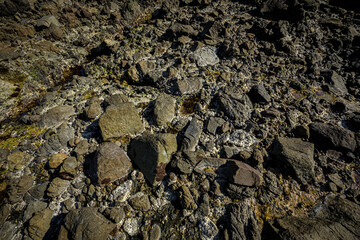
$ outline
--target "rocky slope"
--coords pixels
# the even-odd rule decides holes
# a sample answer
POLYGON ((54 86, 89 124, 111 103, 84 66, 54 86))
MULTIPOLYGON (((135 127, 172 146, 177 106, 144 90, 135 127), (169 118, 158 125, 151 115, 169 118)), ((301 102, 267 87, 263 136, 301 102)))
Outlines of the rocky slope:
POLYGON ((216 1, 205 0, 121 1, 46 1, 6 0, 0 2, 0 167, 0 239, 252 239, 360 239, 360 164, 360 98, 359 52, 360 48, 360 15, 358 6, 352 1, 300 0, 216 1))

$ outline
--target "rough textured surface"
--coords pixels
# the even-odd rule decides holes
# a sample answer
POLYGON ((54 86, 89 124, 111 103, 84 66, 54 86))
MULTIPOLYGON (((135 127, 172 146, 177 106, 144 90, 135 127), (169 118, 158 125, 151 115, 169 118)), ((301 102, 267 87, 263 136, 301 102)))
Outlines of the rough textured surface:
POLYGON ((53 215, 53 211, 47 208, 37 213, 30 219, 28 229, 31 239, 35 240, 39 240, 44 239, 46 233, 50 227, 50 223, 53 215))
POLYGON ((129 103, 125 103, 119 104, 115 106, 109 106, 106 111, 101 117, 99 123, 103 139, 107 140, 111 138, 121 137, 128 134, 133 135, 142 132, 144 128, 143 124, 133 103, 127 102, 129 103))
POLYGON ((170 121, 174 118, 175 112, 175 103, 176 99, 168 95, 164 94, 160 94, 156 100, 155 99, 154 114, 154 119, 159 126, 165 126, 166 124, 172 122, 170 121))
POLYGON ((102 186, 111 183, 116 180, 121 178, 126 177, 129 172, 131 167, 131 163, 129 158, 125 152, 121 148, 115 144, 111 142, 106 142, 101 144, 97 153, 95 162, 93 166, 93 172, 96 173, 96 182, 102 186))
POLYGON ((75 111, 73 107, 69 106, 59 106, 53 108, 49 110, 41 116, 41 118, 38 124, 40 128, 45 128, 56 127, 60 125, 65 121, 72 115, 76 112, 75 111))

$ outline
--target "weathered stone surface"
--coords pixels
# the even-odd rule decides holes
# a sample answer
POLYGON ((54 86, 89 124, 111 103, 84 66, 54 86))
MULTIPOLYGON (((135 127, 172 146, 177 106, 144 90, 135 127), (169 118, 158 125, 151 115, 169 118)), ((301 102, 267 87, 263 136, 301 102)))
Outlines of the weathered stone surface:
POLYGON ((69 140, 73 138, 74 138, 75 133, 73 128, 65 126, 60 126, 60 128, 53 134, 48 137, 46 142, 40 147, 40 155, 43 156, 47 156, 51 154, 57 153, 64 150, 67 146, 69 140))
POLYGON ((154 224, 151 229, 150 234, 150 240, 160 240, 161 238, 161 229, 159 225, 155 224, 154 224))
POLYGON ((309 125, 310 129, 310 136, 312 141, 320 147, 324 147, 344 149, 354 151, 356 147, 356 142, 354 133, 350 131, 339 126, 322 123, 313 123, 309 125))
POLYGON ((34 181, 32 177, 24 175, 20 178, 12 181, 10 184, 10 186, 8 192, 9 202, 12 203, 16 203, 20 201, 22 201, 24 195, 32 186, 34 181))
POLYGON ((77 145, 75 149, 74 148, 74 152, 78 155, 83 155, 87 153, 89 149, 89 145, 87 140, 81 140, 77 145))
POLYGON ((34 158, 32 156, 24 152, 18 151, 17 151, 13 153, 9 155, 8 154, 7 160, 8 166, 11 171, 24 169, 23 168, 34 158))
POLYGON ((188 94, 194 94, 198 93, 201 89, 203 84, 202 83, 201 79, 197 78, 191 78, 187 79, 187 78, 185 79, 178 79, 176 82, 177 87, 181 95, 188 94))
POLYGON ((220 61, 216 53, 216 49, 215 48, 206 46, 197 50, 194 52, 194 56, 199 67, 205 67, 209 65, 214 65, 220 62, 220 61))
POLYGON ((147 133, 142 136, 135 138, 130 144, 129 155, 132 160, 143 173, 145 177, 149 182, 151 184, 156 184, 162 180, 165 175, 165 167, 169 162, 172 154, 177 150, 177 146, 176 135, 170 134, 160 134, 154 135, 147 133))
POLYGON ((154 119, 159 126, 164 126, 168 123, 174 118, 175 112, 175 105, 176 99, 169 95, 165 94, 160 94, 155 101, 154 110, 154 119))
POLYGON ((314 180, 315 175, 314 170, 315 163, 313 158, 314 152, 314 145, 311 143, 302 141, 301 139, 293 138, 284 138, 280 137, 275 144, 274 148, 272 153, 275 157, 280 163, 281 167, 286 171, 286 173, 298 179, 303 183, 309 183, 314 180))
POLYGON ((211 221, 208 217, 205 217, 201 219, 199 223, 200 239, 203 240, 210 240, 215 239, 219 231, 215 223, 211 221))
POLYGON ((117 224, 121 223, 124 219, 125 217, 125 212, 123 208, 121 207, 110 207, 112 208, 107 208, 104 213, 105 215, 106 216, 115 223, 117 224))
POLYGON ((103 215, 98 212, 96 208, 84 207, 86 208, 77 209, 72 211, 68 213, 64 220, 64 224, 63 226, 71 235, 73 239, 84 240, 105 240, 113 229, 117 226, 110 221, 106 219, 103 215))
POLYGON ((131 166, 131 161, 127 155, 119 146, 114 143, 110 142, 105 142, 100 145, 97 152, 93 171, 96 173, 96 182, 102 186, 127 176, 130 171, 131 166))
POLYGON ((330 71, 325 73, 325 80, 329 83, 331 91, 337 94, 342 95, 347 94, 348 92, 347 88, 343 79, 338 73, 334 71, 330 71))
POLYGON ((63 162, 67 157, 68 156, 64 153, 57 153, 52 155, 49 161, 49 168, 54 169, 61 165, 63 162))
POLYGON ((63 164, 61 165, 59 173, 62 179, 70 180, 74 179, 76 174, 78 170, 78 163, 76 158, 74 157, 68 157, 68 158, 64 160, 63 164))
POLYGON ((128 97, 125 95, 121 93, 117 94, 112 95, 105 100, 105 102, 109 105, 120 105, 122 103, 128 102, 128 97))
POLYGON ((189 174, 192 172, 197 162, 197 159, 196 152, 181 152, 181 154, 179 154, 175 155, 170 163, 170 166, 175 170, 182 173, 189 174))
POLYGON ((291 239, 300 240, 327 239, 331 240, 346 239, 359 239, 360 235, 360 230, 358 226, 358 222, 360 218, 360 207, 355 203, 337 196, 329 196, 321 207, 314 209, 314 216, 307 217, 297 216, 290 216, 278 219, 273 223, 270 223, 269 227, 265 231, 266 235, 273 239, 291 239))
POLYGON ((126 135, 134 135, 139 133, 144 130, 144 126, 139 116, 138 112, 133 103, 128 102, 126 103, 122 103, 115 106, 109 106, 106 111, 101 117, 99 123, 103 139, 106 140, 113 138, 120 137, 126 135))
POLYGON ((34 214, 47 208, 47 203, 42 201, 36 200, 34 201, 33 201, 27 206, 23 216, 23 219, 25 222, 31 218, 32 218, 34 214))
POLYGON ((260 173, 255 169, 245 163, 238 161, 230 159, 217 158, 203 157, 196 166, 195 169, 196 172, 207 175, 216 177, 220 177, 227 180, 229 183, 238 185, 243 186, 247 186, 252 187, 260 185, 262 181, 262 177, 260 173))
POLYGON ((185 151, 195 151, 195 147, 197 146, 201 133, 202 133, 203 123, 195 118, 194 117, 191 121, 184 134, 184 137, 182 145, 182 150, 185 151))
POLYGON ((265 104, 271 101, 271 97, 266 90, 263 84, 259 84, 252 87, 249 93, 249 96, 252 102, 254 103, 258 103, 265 104))
POLYGON ((256 240, 261 240, 260 231, 257 219, 255 214, 249 205, 245 201, 237 204, 231 204, 228 211, 231 217, 228 220, 228 228, 227 228, 230 239, 239 240, 247 239, 256 240))
POLYGON ((48 208, 36 213, 30 220, 29 223, 28 231, 31 238, 31 239, 36 240, 42 240, 50 227, 50 223, 53 215, 53 211, 48 208))
POLYGON ((225 123, 225 120, 219 117, 210 117, 207 123, 206 130, 210 133, 214 135, 216 134, 218 129, 225 123))
POLYGON ((48 15, 43 17, 38 20, 37 19, 36 26, 36 27, 41 28, 49 28, 52 24, 57 27, 60 27, 61 25, 57 19, 52 15, 48 15))
POLYGON ((75 109, 71 106, 58 106, 49 110, 41 116, 41 119, 38 124, 40 128, 44 128, 44 129, 48 128, 55 127, 55 128, 60 125, 70 117, 70 116, 75 114, 75 109))
POLYGON ((87 106, 85 109, 85 114, 88 119, 94 119, 102 113, 102 109, 101 107, 99 98, 95 97, 94 97, 88 101, 87 106))
POLYGON ((136 194, 129 199, 129 202, 133 208, 137 210, 146 211, 150 210, 151 206, 148 195, 142 192, 140 192, 136 194))
POLYGON ((188 187, 184 185, 181 188, 180 193, 179 191, 180 197, 179 195, 181 202, 182 206, 184 209, 195 210, 197 207, 197 205, 188 187))
POLYGON ((60 178, 54 178, 51 182, 47 190, 47 195, 54 198, 59 196, 65 192, 67 188, 70 184, 70 182, 66 180, 64 180, 60 178))

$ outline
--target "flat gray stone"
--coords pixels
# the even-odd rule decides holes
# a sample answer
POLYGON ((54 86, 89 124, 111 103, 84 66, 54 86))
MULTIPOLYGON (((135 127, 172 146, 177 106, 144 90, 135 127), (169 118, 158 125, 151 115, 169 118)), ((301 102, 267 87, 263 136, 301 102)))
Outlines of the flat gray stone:
POLYGON ((58 106, 49 110, 41 116, 41 118, 38 124, 39 127, 44 129, 53 127, 55 128, 62 124, 64 121, 68 120, 69 117, 75 114, 75 111, 73 107, 69 106, 58 106))

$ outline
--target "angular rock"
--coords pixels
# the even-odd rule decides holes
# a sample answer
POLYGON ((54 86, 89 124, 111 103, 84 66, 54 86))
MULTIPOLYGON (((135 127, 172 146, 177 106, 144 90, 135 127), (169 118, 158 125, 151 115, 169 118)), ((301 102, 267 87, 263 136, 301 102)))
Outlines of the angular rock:
POLYGON ((79 142, 74 150, 74 152, 78 155, 76 156, 80 155, 83 155, 87 153, 89 149, 89 145, 87 140, 83 140, 79 142))
POLYGON ((253 103, 267 104, 271 100, 271 96, 270 96, 262 83, 259 84, 254 86, 253 86, 250 91, 248 95, 253 103))
POLYGON ((128 200, 130 204, 135 210, 148 211, 151 207, 151 206, 148 195, 142 192, 139 192, 133 196, 128 200))
POLYGON ((194 94, 198 93, 201 89, 203 85, 201 79, 197 78, 192 78, 188 79, 177 79, 176 82, 177 87, 181 95, 188 94, 194 94))
POLYGON ((203 217, 199 222, 200 239, 203 240, 210 240, 215 239, 215 238, 219 231, 215 223, 211 221, 208 217, 203 217))
POLYGON ((126 103, 122 103, 116 106, 109 106, 104 114, 100 117, 99 126, 100 127, 103 139, 106 140, 127 135, 134 135, 139 133, 144 130, 144 126, 135 107, 133 103, 128 102, 126 103))
POLYGON ((45 156, 62 151, 66 148, 69 140, 73 138, 75 133, 73 128, 65 126, 60 126, 60 129, 59 129, 47 138, 47 141, 41 146, 40 151, 40 156, 45 156))
POLYGON ((70 180, 74 179, 76 174, 78 170, 78 163, 76 158, 74 157, 70 157, 66 159, 65 159, 63 163, 60 168, 59 174, 63 179, 70 180))
POLYGON ((347 150, 354 151, 356 147, 356 141, 354 133, 346 129, 339 126, 322 123, 313 123, 309 125, 310 129, 310 137, 312 141, 320 147, 325 148, 330 148, 343 149, 347 150))
POLYGON ((184 209, 193 210, 195 210, 197 207, 197 205, 188 187, 184 185, 181 187, 180 194, 179 192, 180 196, 181 204, 184 209))
POLYGON ((24 169, 33 158, 34 157, 24 152, 18 151, 17 151, 13 153, 9 155, 8 154, 7 161, 10 172, 11 171, 24 169))
POLYGON ((195 147, 197 146, 200 136, 202 132, 203 124, 200 120, 198 120, 194 117, 191 121, 184 134, 184 137, 182 145, 182 150, 185 151, 195 151, 195 147))
POLYGON ((272 151, 272 153, 282 166, 283 169, 286 170, 287 174, 291 175, 299 180, 304 184, 309 183, 314 180, 315 175, 314 170, 315 163, 313 158, 314 154, 314 144, 307 142, 302 141, 301 139, 293 138, 286 138, 280 137, 276 142, 272 151))
POLYGON ((114 189, 112 192, 112 194, 114 198, 114 200, 121 202, 125 202, 129 197, 132 190, 134 184, 132 180, 127 180, 122 184, 114 189))
POLYGON ((216 134, 218 129, 225 123, 225 120, 219 117, 210 117, 207 123, 206 130, 210 133, 214 135, 216 134))
POLYGON ((170 165, 173 169, 177 171, 186 174, 191 174, 197 162, 197 159, 196 152, 182 152, 180 156, 180 154, 175 155, 170 163, 170 165))
POLYGON ((96 182, 102 186, 111 183, 116 180, 126 177, 129 173, 132 165, 130 160, 126 153, 117 145, 111 142, 105 142, 100 145, 96 155, 94 167, 93 171, 96 173, 96 182))
POLYGON ((216 49, 213 47, 206 46, 199 49, 194 52, 194 56, 198 66, 203 67, 214 65, 220 62, 220 60, 217 55, 216 53, 216 49))
POLYGON ((118 224, 122 222, 124 220, 125 216, 125 212, 123 208, 111 207, 113 208, 107 208, 104 213, 105 213, 105 217, 106 216, 115 223, 118 224))
POLYGON ((28 231, 31 238, 31 239, 36 240, 43 240, 46 233, 50 227, 50 225, 53 215, 53 211, 48 208, 36 213, 30 220, 29 223, 28 231))
POLYGON ((130 235, 132 237, 139 233, 141 221, 141 219, 135 218, 127 218, 124 223, 123 227, 124 231, 130 235))
POLYGON ((155 101, 154 110, 154 119, 159 126, 164 126, 168 123, 171 122, 174 117, 175 113, 175 105, 176 99, 169 95, 165 94, 160 94, 155 101))
POLYGON ((129 155, 132 160, 142 172, 149 183, 153 185, 161 182, 165 175, 165 169, 166 165, 170 162, 171 156, 177 149, 176 135, 170 134, 160 134, 154 135, 147 133, 134 139, 130 144, 129 151, 129 155))
POLYGON ((64 153, 57 153, 52 155, 49 161, 49 168, 54 169, 61 165, 63 162, 67 157, 68 156, 64 153))
POLYGON ((33 217, 34 213, 36 213, 45 209, 46 209, 47 205, 47 203, 42 201, 36 200, 34 201, 33 201, 28 205, 27 206, 23 216, 23 221, 26 222, 28 220, 33 217))
POLYGON ((120 105, 122 103, 128 102, 128 97, 125 95, 121 93, 117 94, 115 94, 107 98, 105 101, 108 105, 120 105))
POLYGON ((292 239, 299 240, 328 239, 334 240, 337 239, 359 239, 360 235, 360 229, 358 226, 358 222, 360 218, 360 207, 355 203, 337 196, 330 196, 326 198, 325 203, 321 206, 313 210, 314 214, 310 217, 302 216, 290 216, 278 219, 273 223, 270 223, 264 231, 264 235, 268 236, 272 239, 292 239))
POLYGON ((18 202, 22 201, 24 195, 32 186, 34 182, 33 178, 30 176, 28 176, 24 175, 19 179, 13 181, 9 184, 10 186, 8 192, 9 202, 13 204, 18 202))
POLYGON ((2 204, 4 205, 0 206, 0 225, 2 226, 11 212, 11 205, 9 204, 2 204))
POLYGON ((52 24, 57 27, 60 27, 61 25, 57 19, 52 15, 48 15, 43 17, 38 20, 37 19, 36 26, 38 28, 49 28, 52 24))
POLYGON ((159 225, 155 224, 154 224, 151 229, 150 234, 150 240, 160 240, 161 238, 161 229, 159 225))
POLYGON ((60 178, 54 178, 51 182, 47 190, 47 195, 50 197, 54 198, 59 196, 63 194, 67 189, 70 184, 70 182, 66 180, 64 180, 60 178))
POLYGON ((53 127, 56 128, 69 118, 70 116, 75 114, 75 109, 71 106, 58 106, 49 110, 44 114, 42 115, 40 120, 38 123, 39 127, 44 129, 53 127))
POLYGON ((325 73, 325 80, 329 83, 331 91, 332 91, 337 94, 342 95, 347 94, 348 92, 347 88, 343 79, 339 74, 334 71, 330 71, 325 73))
POLYGON ((255 240, 261 240, 260 230, 256 216, 251 207, 246 202, 242 202, 237 204, 231 204, 228 210, 230 216, 228 219, 228 224, 227 228, 229 236, 229 239, 240 240, 246 239, 255 240))
POLYGON ((91 98, 87 104, 87 107, 85 109, 85 114, 88 119, 94 119, 102 113, 102 109, 101 107, 99 98, 95 97, 91 98))
POLYGON ((106 240, 111 231, 117 226, 110 221, 106 219, 103 215, 98 212, 97 208, 86 207, 79 209, 73 210, 67 214, 64 220, 64 225, 61 227, 66 229, 71 235, 72 239, 85 240, 106 240))

